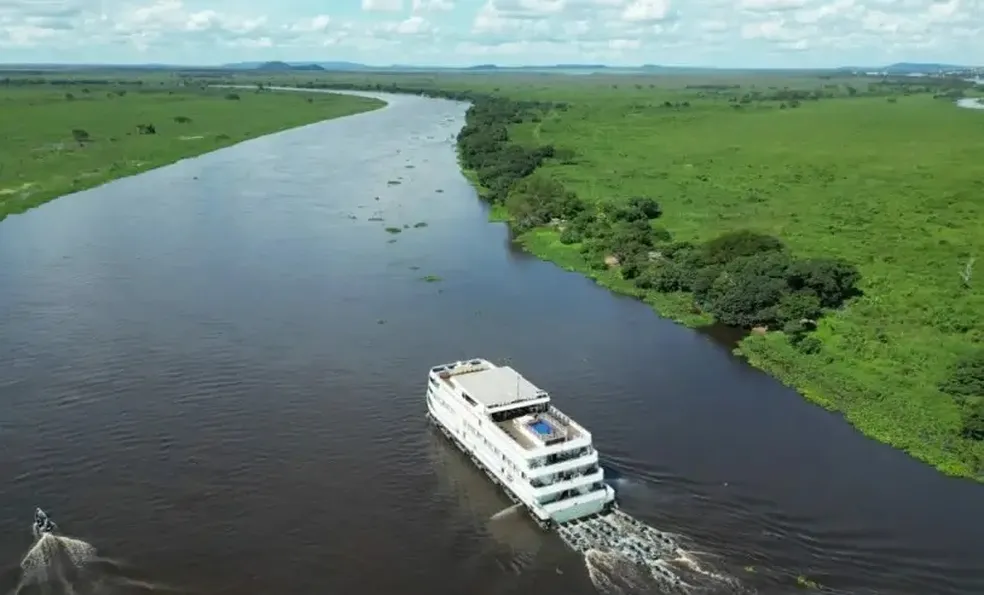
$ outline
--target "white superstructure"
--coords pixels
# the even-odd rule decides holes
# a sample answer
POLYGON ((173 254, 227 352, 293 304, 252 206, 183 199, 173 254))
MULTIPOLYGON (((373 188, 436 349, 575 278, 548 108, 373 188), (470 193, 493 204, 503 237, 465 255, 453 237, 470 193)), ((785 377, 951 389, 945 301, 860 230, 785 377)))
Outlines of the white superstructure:
POLYGON ((537 521, 544 525, 559 524, 606 511, 614 505, 615 491, 605 483, 597 452, 593 447, 591 434, 551 404, 551 396, 508 366, 497 366, 484 359, 472 359, 433 367, 428 374, 427 401, 430 418, 496 482, 503 486, 509 496, 526 507, 537 521))

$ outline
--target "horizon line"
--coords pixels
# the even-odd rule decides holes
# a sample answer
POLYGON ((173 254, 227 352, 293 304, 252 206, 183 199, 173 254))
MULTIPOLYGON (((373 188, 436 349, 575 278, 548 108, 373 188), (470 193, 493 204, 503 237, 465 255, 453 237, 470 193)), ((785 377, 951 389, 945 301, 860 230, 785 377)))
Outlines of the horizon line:
POLYGON ((331 64, 344 64, 366 68, 387 69, 397 68, 427 70, 461 70, 487 68, 508 69, 532 69, 539 68, 622 69, 631 70, 660 68, 667 69, 723 70, 817 71, 854 69, 858 70, 881 70, 899 65, 941 67, 955 69, 972 70, 984 68, 980 66, 935 62, 902 61, 881 65, 797 66, 719 66, 697 65, 673 65, 650 63, 626 65, 582 62, 562 62, 546 64, 527 64, 505 65, 493 63, 477 63, 468 65, 372 64, 348 60, 312 60, 272 59, 270 60, 247 60, 217 64, 201 64, 158 62, 14 62, 0 61, 0 68, 15 66, 50 67, 160 67, 218 69, 255 64, 283 63, 292 66, 331 64))

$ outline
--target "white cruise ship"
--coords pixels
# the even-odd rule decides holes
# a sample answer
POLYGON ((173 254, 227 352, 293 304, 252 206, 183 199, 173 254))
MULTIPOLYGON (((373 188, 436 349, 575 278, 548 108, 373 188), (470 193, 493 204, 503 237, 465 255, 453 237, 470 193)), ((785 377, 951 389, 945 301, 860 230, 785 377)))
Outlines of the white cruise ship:
POLYGON ((605 482, 597 451, 593 448, 591 434, 554 406, 548 393, 534 385, 511 367, 496 365, 484 359, 472 359, 433 367, 429 372, 427 398, 429 417, 460 448, 517 502, 525 506, 537 522, 545 527, 587 517, 614 508, 615 492, 605 482))

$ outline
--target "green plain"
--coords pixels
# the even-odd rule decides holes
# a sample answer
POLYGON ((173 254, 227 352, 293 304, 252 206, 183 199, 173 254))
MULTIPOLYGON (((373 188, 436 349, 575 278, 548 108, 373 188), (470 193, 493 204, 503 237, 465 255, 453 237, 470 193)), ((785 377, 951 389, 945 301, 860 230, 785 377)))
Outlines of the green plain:
POLYGON ((134 89, 132 85, 4 86, 0 89, 0 219, 74 192, 281 130, 378 108, 384 103, 371 99, 329 94, 256 92, 252 90, 184 88, 134 89), (138 125, 153 125, 155 134, 141 134, 138 125), (84 131, 86 140, 80 140, 75 130, 84 131))
MULTIPOLYGON (((509 127, 511 141, 532 147, 548 144, 569 156, 548 161, 539 169, 590 203, 616 203, 634 196, 654 197, 664 209, 659 222, 679 241, 704 241, 729 231, 748 229, 776 236, 800 257, 841 258, 860 268, 864 295, 822 318, 813 336, 821 342, 818 353, 802 353, 780 332, 749 335, 737 349, 753 365, 769 372, 820 406, 840 412, 864 434, 901 449, 951 475, 984 480, 984 442, 964 435, 961 402, 938 389, 960 359, 984 347, 984 270, 967 284, 962 277, 984 253, 984 111, 958 108, 950 97, 934 97, 936 90, 917 81, 886 91, 865 77, 734 73, 679 76, 417 75, 300 77, 297 82, 393 90, 430 89, 439 92, 488 94, 520 101, 566 102, 567 110, 552 110, 509 127), (821 99, 790 102, 750 100, 736 108, 734 99, 743 95, 771 95, 792 90, 818 91, 821 99)), ((589 276, 612 290, 639 296, 664 316, 695 327, 712 321, 694 310, 690 295, 641 292, 614 270, 597 270, 574 245, 564 245, 555 229, 539 227, 518 239, 533 254, 589 276)), ((508 217, 497 204, 490 213, 497 221, 508 217)), ((966 95, 981 96, 980 90, 968 89, 966 95)))
MULTIPOLYGON (((965 287, 960 276, 970 259, 984 256, 984 114, 921 95, 901 98, 891 104, 878 97, 818 101, 793 110, 766 109, 738 113, 726 106, 700 105, 688 112, 653 110, 646 114, 613 100, 577 106, 561 117, 548 118, 535 132, 540 141, 577 150, 576 165, 548 164, 544 169, 586 199, 603 201, 644 194, 658 198, 666 213, 661 222, 679 240, 706 240, 728 230, 747 228, 777 236, 803 257, 841 257, 861 269, 863 297, 822 319, 815 335, 823 344, 819 354, 801 354, 779 333, 749 336, 739 347, 752 364, 768 371, 820 405, 843 412, 849 421, 869 436, 898 447, 952 475, 977 476, 984 465, 984 444, 959 439, 961 424, 959 406, 937 389, 959 357, 984 343, 984 279, 965 287)), ((557 232, 542 230, 524 241, 535 253, 550 260, 569 261, 577 251, 554 240, 557 232)), ((647 297, 663 315, 690 322, 689 301, 676 295, 652 294, 647 297)))

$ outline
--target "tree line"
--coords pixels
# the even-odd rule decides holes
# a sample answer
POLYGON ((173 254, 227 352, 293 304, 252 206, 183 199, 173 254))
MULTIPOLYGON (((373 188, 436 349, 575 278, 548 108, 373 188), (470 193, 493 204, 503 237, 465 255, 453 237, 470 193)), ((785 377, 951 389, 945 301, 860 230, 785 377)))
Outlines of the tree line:
POLYGON ((820 350, 820 342, 809 334, 822 316, 858 294, 860 274, 854 265, 835 258, 798 258, 777 238, 745 229, 731 231, 705 242, 677 241, 657 222, 663 212, 656 198, 646 196, 624 197, 601 204, 590 203, 539 169, 548 159, 569 160, 573 151, 549 145, 525 146, 511 141, 509 126, 527 121, 539 121, 549 110, 566 111, 566 103, 523 101, 472 91, 459 91, 428 87, 406 87, 396 83, 308 82, 301 87, 364 90, 415 94, 470 102, 465 125, 456 137, 461 164, 477 178, 483 199, 506 210, 511 228, 518 234, 549 225, 560 231, 561 242, 578 248, 592 268, 617 270, 623 278, 632 282, 638 292, 691 293, 695 310, 712 315, 719 323, 749 329, 782 330, 797 349, 808 354, 820 350))
MULTIPOLYGON (((811 333, 824 315, 841 307, 848 300, 859 295, 860 272, 853 264, 837 258, 799 258, 778 238, 747 229, 735 229, 703 242, 676 241, 658 222, 663 210, 655 198, 646 196, 626 197, 596 205, 583 200, 557 180, 537 170, 546 161, 571 152, 548 145, 526 148, 510 141, 508 125, 538 118, 550 106, 523 103, 497 97, 474 99, 458 138, 462 165, 473 172, 486 190, 482 197, 507 209, 511 226, 517 234, 548 225, 560 231, 560 242, 577 247, 592 267, 617 269, 623 279, 630 280, 642 295, 650 291, 665 293, 686 292, 692 295, 694 308, 727 325, 749 329, 781 330, 796 350, 808 354, 819 352, 822 344, 811 333)), ((984 441, 984 350, 962 358, 939 388, 956 401, 961 412, 961 435, 968 440, 984 441)))
POLYGON ((957 403, 961 411, 962 435, 969 440, 984 441, 984 350, 977 350, 961 358, 938 388, 957 403))
POLYGON ((744 328, 762 327, 785 332, 796 347, 805 352, 819 351, 819 341, 808 335, 821 317, 857 294, 860 274, 852 264, 833 258, 797 258, 778 238, 739 228, 702 243, 677 241, 657 222, 663 212, 656 198, 646 196, 626 197, 601 204, 588 203, 556 180, 536 170, 559 152, 551 145, 528 147, 510 142, 508 126, 534 117, 543 105, 528 105, 500 97, 476 99, 467 112, 466 123, 458 138, 462 165, 472 171, 485 189, 484 198, 507 209, 512 227, 518 233, 549 225, 560 231, 560 242, 577 247, 593 267, 615 269, 643 294, 648 291, 692 293, 694 307, 724 324, 744 328))

